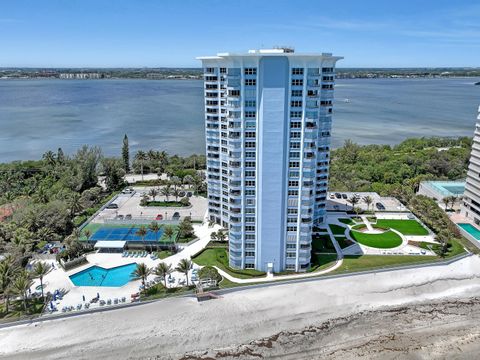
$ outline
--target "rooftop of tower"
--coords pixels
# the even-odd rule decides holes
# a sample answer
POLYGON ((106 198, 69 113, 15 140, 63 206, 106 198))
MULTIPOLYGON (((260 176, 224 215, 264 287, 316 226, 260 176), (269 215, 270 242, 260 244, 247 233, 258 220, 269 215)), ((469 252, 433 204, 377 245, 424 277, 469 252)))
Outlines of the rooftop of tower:
POLYGON ((319 57, 337 60, 343 59, 343 57, 337 56, 333 56, 332 53, 295 53, 294 48, 290 47, 275 47, 277 48, 265 49, 255 49, 249 50, 245 53, 235 53, 225 52, 219 53, 215 56, 205 56, 197 57, 198 60, 221 59, 232 57, 248 57, 271 56, 277 56, 300 57, 319 57))

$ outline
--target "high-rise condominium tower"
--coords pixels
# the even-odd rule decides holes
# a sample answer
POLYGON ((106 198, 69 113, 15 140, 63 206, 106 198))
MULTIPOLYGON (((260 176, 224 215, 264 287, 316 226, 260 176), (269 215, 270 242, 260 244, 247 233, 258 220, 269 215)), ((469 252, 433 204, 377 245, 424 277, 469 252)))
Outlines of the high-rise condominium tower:
POLYGON ((209 57, 201 57, 204 69, 207 170, 209 218, 229 229, 229 262, 231 267, 279 272, 284 270, 306 271, 310 264, 312 226, 323 223, 325 218, 335 70, 336 61, 342 58, 327 54, 297 54, 290 48, 266 50, 252 50, 243 54, 222 53, 209 57))
MULTIPOLYGON (((468 169, 463 200, 463 204, 461 208, 461 211, 464 216, 472 220, 475 224, 480 225, 480 114, 479 113, 474 134, 472 147, 468 169)), ((480 112, 480 106, 478 110, 480 112)))

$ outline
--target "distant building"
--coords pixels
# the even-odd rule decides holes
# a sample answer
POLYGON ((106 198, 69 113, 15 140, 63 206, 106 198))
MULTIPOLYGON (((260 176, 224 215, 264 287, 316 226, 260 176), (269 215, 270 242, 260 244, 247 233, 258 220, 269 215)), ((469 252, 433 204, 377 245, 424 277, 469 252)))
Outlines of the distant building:
POLYGON ((102 75, 99 73, 61 73, 59 76, 60 79, 98 79, 102 78, 102 75))
POLYGON ((243 54, 220 53, 215 56, 198 58, 203 61, 204 75, 208 200, 209 219, 229 229, 229 265, 236 268, 278 272, 286 270, 299 272, 308 270, 310 264, 312 227, 325 222, 335 68, 335 63, 342 58, 326 54, 295 54, 293 49, 252 50, 243 54))
MULTIPOLYGON (((474 134, 472 148, 465 187, 465 191, 461 211, 462 215, 471 220, 476 224, 480 226, 480 114, 479 114, 477 118, 476 128, 474 134)), ((480 105, 478 111, 480 112, 480 105)))

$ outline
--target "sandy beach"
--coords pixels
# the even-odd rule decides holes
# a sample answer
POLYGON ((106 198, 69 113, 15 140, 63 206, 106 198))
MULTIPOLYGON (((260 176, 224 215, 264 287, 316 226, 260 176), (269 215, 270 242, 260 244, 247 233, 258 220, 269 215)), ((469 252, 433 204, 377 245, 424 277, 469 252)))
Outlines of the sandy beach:
POLYGON ((471 256, 449 265, 380 273, 248 289, 225 294, 221 299, 200 303, 192 298, 168 299, 135 307, 20 326, 0 330, 0 357, 11 359, 244 359, 272 358, 291 359, 340 358, 344 359, 365 358, 392 359, 415 358, 428 359, 449 358, 470 359, 480 352, 480 257, 471 256))

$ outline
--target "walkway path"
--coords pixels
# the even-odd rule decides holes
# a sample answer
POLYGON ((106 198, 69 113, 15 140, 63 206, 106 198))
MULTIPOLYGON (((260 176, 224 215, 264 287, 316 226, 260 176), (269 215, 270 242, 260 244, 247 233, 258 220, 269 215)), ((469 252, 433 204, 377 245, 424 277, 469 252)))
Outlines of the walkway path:
POLYGON ((374 231, 374 229, 371 224, 369 220, 368 221, 367 216, 363 215, 362 214, 361 218, 363 222, 364 222, 366 226, 369 231, 374 231))

